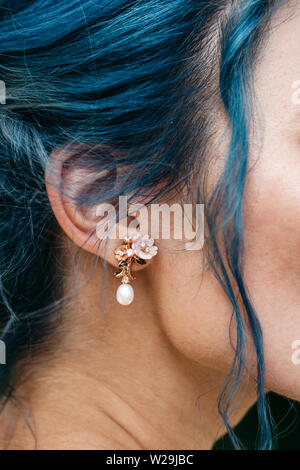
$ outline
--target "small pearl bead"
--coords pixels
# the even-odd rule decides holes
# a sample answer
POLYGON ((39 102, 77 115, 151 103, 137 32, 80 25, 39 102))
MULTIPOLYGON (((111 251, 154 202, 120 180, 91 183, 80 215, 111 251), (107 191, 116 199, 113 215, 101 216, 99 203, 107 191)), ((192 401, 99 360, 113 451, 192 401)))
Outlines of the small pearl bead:
POLYGON ((128 284, 122 284, 118 287, 117 291, 116 296, 117 301, 122 305, 130 305, 132 302, 134 298, 134 292, 132 286, 128 284))

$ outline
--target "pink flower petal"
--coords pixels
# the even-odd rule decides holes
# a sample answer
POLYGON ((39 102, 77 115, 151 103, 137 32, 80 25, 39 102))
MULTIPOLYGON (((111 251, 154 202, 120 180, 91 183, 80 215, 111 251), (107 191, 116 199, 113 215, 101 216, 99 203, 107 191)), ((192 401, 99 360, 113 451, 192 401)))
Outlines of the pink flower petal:
POLYGON ((152 257, 153 256, 149 253, 146 253, 142 251, 140 251, 138 257, 139 255, 139 258, 147 260, 145 259, 151 259, 152 257))

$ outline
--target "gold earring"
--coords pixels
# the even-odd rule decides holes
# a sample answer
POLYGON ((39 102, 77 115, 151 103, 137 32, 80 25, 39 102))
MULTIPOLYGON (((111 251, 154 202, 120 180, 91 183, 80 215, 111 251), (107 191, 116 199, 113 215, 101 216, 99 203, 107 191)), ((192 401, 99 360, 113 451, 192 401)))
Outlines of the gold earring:
POLYGON ((115 273, 116 278, 121 278, 121 285, 117 288, 116 297, 117 301, 122 305, 130 305, 134 298, 134 291, 130 283, 134 278, 131 272, 132 265, 134 262, 142 265, 146 264, 148 260, 152 259, 158 253, 158 247, 154 244, 154 240, 147 235, 143 235, 139 233, 131 237, 126 237, 122 245, 117 248, 114 253, 115 257, 119 264, 119 272, 115 273))

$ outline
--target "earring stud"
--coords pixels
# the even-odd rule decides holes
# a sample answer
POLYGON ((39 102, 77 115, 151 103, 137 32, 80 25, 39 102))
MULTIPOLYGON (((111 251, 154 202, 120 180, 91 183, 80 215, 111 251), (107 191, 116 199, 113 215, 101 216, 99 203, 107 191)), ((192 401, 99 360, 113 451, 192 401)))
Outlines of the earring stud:
POLYGON ((134 278, 131 272, 133 263, 144 265, 157 254, 158 250, 157 246, 154 244, 154 240, 147 235, 143 235, 139 233, 131 237, 126 237, 122 245, 117 248, 114 253, 115 257, 119 264, 119 272, 115 273, 115 277, 121 280, 121 285, 117 288, 116 297, 117 301, 122 305, 130 305, 134 298, 134 291, 130 283, 134 278))

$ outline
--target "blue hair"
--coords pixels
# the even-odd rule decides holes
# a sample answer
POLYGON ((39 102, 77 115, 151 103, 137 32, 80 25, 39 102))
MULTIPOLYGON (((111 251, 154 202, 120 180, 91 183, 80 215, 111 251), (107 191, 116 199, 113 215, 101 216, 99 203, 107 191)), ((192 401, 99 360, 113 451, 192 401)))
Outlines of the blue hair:
MULTIPOLYGON (((211 198, 210 205, 215 207, 214 214, 223 214, 222 229, 227 263, 241 298, 244 312, 239 307, 230 281, 217 246, 216 249, 225 289, 232 303, 236 322, 237 338, 234 361, 227 383, 219 399, 219 410, 226 424, 228 421, 228 413, 230 403, 238 389, 245 370, 247 350, 247 339, 245 331, 245 314, 252 336, 257 357, 257 407, 260 429, 259 449, 272 449, 272 419, 265 391, 264 379, 265 371, 262 330, 258 319, 250 300, 243 279, 242 257, 243 253, 243 221, 242 215, 243 199, 248 168, 249 142, 249 135, 251 119, 251 79, 255 61, 262 37, 262 23, 266 29, 271 15, 281 2, 275 2, 271 11, 270 2, 254 0, 243 4, 238 12, 233 11, 224 29, 222 41, 220 68, 220 91, 223 103, 230 123, 231 137, 228 155, 223 173, 211 198)), ((231 427, 227 426, 228 432, 234 444, 237 448, 241 445, 231 427)), ((214 228, 216 232, 216 223, 214 228)))
POLYGON ((59 309, 63 301, 63 293, 60 289, 60 271, 57 256, 56 235, 59 229, 49 204, 44 183, 44 170, 50 153, 64 142, 81 145, 74 163, 93 170, 97 176, 92 189, 81 194, 78 204, 93 205, 127 194, 154 200, 175 188, 189 187, 196 173, 198 181, 198 196, 206 205, 206 216, 210 233, 206 246, 209 261, 232 304, 237 336, 233 366, 219 401, 219 409, 235 448, 243 448, 229 422, 232 403, 239 390, 245 372, 247 345, 246 321, 250 327, 257 357, 257 400, 260 428, 259 449, 270 449, 272 445, 271 419, 265 397, 263 339, 261 328, 243 281, 243 231, 242 206, 248 167, 249 141, 249 127, 251 120, 251 75, 260 46, 273 12, 280 2, 275 0, 244 0, 238 3, 226 0, 21 0, 0 2, 0 78, 5 82, 7 91, 6 105, 1 107, 0 120, 0 338, 6 342, 8 364, 0 369, 0 390, 3 406, 14 397, 19 360, 47 345, 60 320, 59 309), (205 189, 205 174, 209 160, 209 144, 214 134, 213 112, 220 97, 229 120, 231 138, 224 170, 212 194, 207 195, 205 189), (127 168, 116 189, 114 184, 115 166, 127 168), (243 305, 241 309, 234 293, 237 286, 243 305), (219 232, 223 235, 224 256, 218 240, 219 232))

